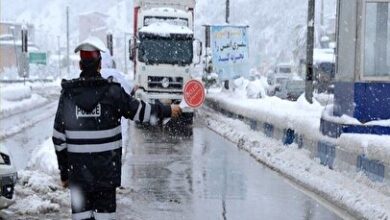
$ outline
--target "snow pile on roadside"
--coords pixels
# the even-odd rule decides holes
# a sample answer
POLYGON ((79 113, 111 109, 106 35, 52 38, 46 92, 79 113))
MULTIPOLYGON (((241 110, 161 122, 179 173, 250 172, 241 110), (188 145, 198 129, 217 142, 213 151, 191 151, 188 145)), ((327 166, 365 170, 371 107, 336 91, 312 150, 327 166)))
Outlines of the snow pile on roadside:
MULTIPOLYGON (((251 80, 245 79, 243 76, 239 78, 232 81, 231 85, 233 92, 231 91, 224 90, 224 93, 230 95, 234 98, 241 99, 241 98, 246 99, 255 99, 267 97, 267 95, 266 91, 269 85, 268 84, 265 77, 256 77, 255 79, 251 80)), ((220 90, 218 90, 219 94, 220 90)), ((213 93, 215 92, 210 92, 213 93)))
POLYGON ((36 107, 40 106, 47 102, 47 99, 37 94, 32 94, 29 98, 18 101, 6 101, 8 100, 1 99, 0 110, 0 118, 2 118, 19 113, 28 109, 32 109, 36 107))
POLYGON ((60 90, 61 83, 62 79, 58 79, 51 82, 32 82, 34 83, 28 82, 27 85, 30 86, 33 90, 40 89, 44 89, 45 91, 52 92, 57 92, 57 94, 60 90))
POLYGON ((44 194, 52 192, 57 190, 60 189, 59 178, 58 179, 59 174, 55 175, 50 175, 46 173, 42 172, 38 170, 23 170, 18 172, 19 178, 19 182, 22 186, 23 188, 26 187, 30 190, 32 190, 37 193, 42 193, 44 194))
POLYGON ((264 77, 260 77, 262 78, 253 81, 249 81, 249 82, 246 89, 247 93, 247 97, 250 98, 254 99, 259 98, 263 98, 267 96, 267 92, 266 91, 268 86, 269 86, 265 78, 264 77))
POLYGON ((307 102, 304 96, 301 96, 295 103, 287 100, 283 100, 277 97, 270 97, 266 96, 261 99, 249 99, 241 95, 240 91, 237 96, 228 91, 216 94, 208 94, 208 99, 214 100, 220 104, 220 107, 233 112, 239 113, 246 116, 263 122, 270 123, 277 127, 281 128, 288 127, 300 133, 306 133, 316 135, 320 135, 319 130, 321 115, 324 107, 316 101, 312 104, 307 102))
POLYGON ((58 204, 54 204, 47 200, 43 200, 43 199, 34 194, 32 195, 27 196, 27 197, 22 199, 13 206, 16 210, 19 210, 15 213, 22 215, 29 214, 35 214, 51 212, 56 211, 58 212, 60 207, 58 204))
POLYGON ((32 156, 27 167, 32 170, 38 170, 43 172, 49 175, 59 175, 57 159, 56 156, 53 143, 51 139, 52 138, 48 138, 42 145, 33 151, 32 156))
POLYGON ((44 89, 46 94, 54 93, 58 93, 59 89, 51 89, 59 86, 59 82, 48 83, 44 83, 38 82, 36 83, 28 83, 25 85, 16 83, 14 84, 2 84, 0 88, 0 118, 7 117, 31 109, 33 109, 44 104, 49 100, 33 92, 38 89, 44 89))
POLYGON ((15 187, 16 203, 10 207, 10 210, 20 215, 27 214, 42 214, 54 212, 58 212, 63 208, 69 208, 69 193, 61 185, 61 184, 57 161, 54 148, 50 138, 49 138, 33 151, 32 156, 29 162, 27 169, 18 172, 19 178, 18 184, 15 187))
POLYGON ((9 101, 19 101, 25 99, 27 99, 31 97, 31 87, 27 86, 19 85, 15 85, 13 86, 9 86, 2 88, 0 88, 1 90, 1 98, 6 100, 9 101))
POLYGON ((225 137, 236 143, 239 147, 244 149, 250 153, 254 158, 270 167, 308 189, 320 195, 345 210, 359 218, 376 219, 388 219, 390 216, 390 192, 389 188, 379 183, 370 183, 371 185, 364 184, 371 181, 363 181, 367 178, 359 173, 351 177, 351 174, 345 175, 327 168, 310 158, 310 153, 303 149, 298 149, 295 144, 287 147, 282 145, 279 141, 266 137, 261 133, 252 131, 246 124, 238 120, 227 118, 209 109, 204 108, 200 110, 204 120, 210 128, 221 134, 225 137))
POLYGON ((26 214, 42 214, 56 212, 60 212, 60 209, 70 209, 69 195, 68 191, 61 186, 60 183, 59 175, 49 175, 45 173, 38 170, 25 170, 18 172, 19 177, 19 181, 15 188, 15 204, 10 206, 9 210, 17 214, 23 215, 26 214))

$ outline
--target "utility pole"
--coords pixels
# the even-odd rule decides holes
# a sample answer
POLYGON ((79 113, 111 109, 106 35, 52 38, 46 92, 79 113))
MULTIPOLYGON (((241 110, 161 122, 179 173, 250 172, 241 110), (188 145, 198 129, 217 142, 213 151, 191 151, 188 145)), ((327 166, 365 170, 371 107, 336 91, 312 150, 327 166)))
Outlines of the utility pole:
MULTIPOLYGON (((230 0, 226 0, 226 12, 225 21, 228 25, 229 24, 230 12, 230 0)), ((224 88, 228 90, 229 90, 229 80, 225 80, 224 83, 224 88)))
POLYGON ((62 78, 61 69, 61 57, 60 59, 61 55, 61 53, 60 49, 61 51, 60 42, 60 36, 57 36, 58 48, 58 65, 59 73, 59 77, 62 78))
POLYGON ((106 42, 107 40, 106 44, 107 42, 107 47, 111 56, 113 56, 113 37, 112 33, 108 33, 106 36, 106 42))
POLYGON ((315 0, 308 0, 308 10, 307 31, 307 46, 306 67, 306 76, 305 91, 305 95, 306 99, 309 103, 313 103, 313 56, 314 44, 314 40, 315 8, 315 0))
POLYGON ((321 19, 320 22, 322 28, 324 25, 324 0, 321 0, 321 15, 320 13, 321 18, 319 19, 321 19))
POLYGON ((229 23, 230 11, 230 1, 228 0, 226 0, 226 11, 225 22, 228 23, 229 23))
POLYGON ((28 33, 27 26, 26 28, 23 24, 21 32, 22 51, 21 56, 22 54, 22 72, 24 80, 24 84, 25 84, 27 75, 28 73, 28 66, 29 64, 27 59, 28 47, 28 33))
POLYGON ((69 6, 67 6, 66 11, 66 29, 67 45, 67 53, 66 57, 67 73, 69 77, 70 74, 70 58, 69 41, 69 6))
MULTIPOLYGON (((127 76, 128 72, 127 63, 127 58, 128 58, 126 53, 127 49, 127 44, 126 46, 127 42, 127 33, 124 33, 124 62, 125 60, 124 72, 127 76)), ((130 43, 129 46, 130 48, 130 43)))

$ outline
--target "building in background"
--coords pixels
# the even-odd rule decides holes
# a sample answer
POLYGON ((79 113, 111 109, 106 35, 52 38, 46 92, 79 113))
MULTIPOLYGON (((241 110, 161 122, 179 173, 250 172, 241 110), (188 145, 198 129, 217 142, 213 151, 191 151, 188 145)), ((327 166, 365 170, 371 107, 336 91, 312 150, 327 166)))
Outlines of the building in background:
POLYGON ((97 12, 87 12, 89 13, 84 13, 79 15, 79 40, 80 42, 84 40, 89 36, 93 36, 97 37, 104 42, 106 42, 106 37, 108 30, 107 20, 109 16, 103 13, 97 12))

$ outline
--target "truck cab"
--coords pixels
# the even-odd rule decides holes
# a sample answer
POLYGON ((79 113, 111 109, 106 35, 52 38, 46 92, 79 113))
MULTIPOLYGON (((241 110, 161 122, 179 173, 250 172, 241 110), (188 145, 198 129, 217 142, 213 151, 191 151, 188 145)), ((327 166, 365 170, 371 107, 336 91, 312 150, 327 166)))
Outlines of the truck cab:
MULTIPOLYGON (((136 0, 135 5, 134 36, 131 51, 131 58, 134 63, 134 67, 135 81, 139 88, 134 96, 148 102, 153 103, 157 100, 166 104, 179 103, 182 98, 182 91, 185 83, 191 79, 191 74, 194 68, 196 59, 193 58, 197 55, 200 59, 201 51, 201 42, 194 40, 193 17, 194 19, 193 9, 196 1, 192 0, 181 1, 177 0, 165 0, 161 1, 151 0, 136 0)), ((192 119, 192 110, 186 109, 183 116, 189 115, 192 119)))

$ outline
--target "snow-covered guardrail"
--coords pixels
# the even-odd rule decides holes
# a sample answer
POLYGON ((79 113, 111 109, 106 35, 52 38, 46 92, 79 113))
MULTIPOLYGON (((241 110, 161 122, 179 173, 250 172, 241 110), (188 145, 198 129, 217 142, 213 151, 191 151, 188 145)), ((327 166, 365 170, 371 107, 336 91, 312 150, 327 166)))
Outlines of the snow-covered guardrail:
POLYGON ((272 97, 268 97, 269 100, 261 103, 247 102, 244 104, 241 99, 233 101, 228 96, 220 95, 209 95, 206 100, 205 104, 209 107, 229 117, 238 119, 248 124, 252 130, 258 131, 263 133, 267 136, 281 141, 285 145, 296 143, 299 148, 304 148, 310 151, 311 158, 317 158, 321 164, 334 170, 353 173, 362 172, 366 174, 371 181, 377 181, 390 184, 390 136, 354 134, 344 134, 337 138, 332 138, 322 135, 320 131, 320 120, 323 107, 310 106, 308 103, 294 103, 290 104, 283 100, 275 101, 272 97))

